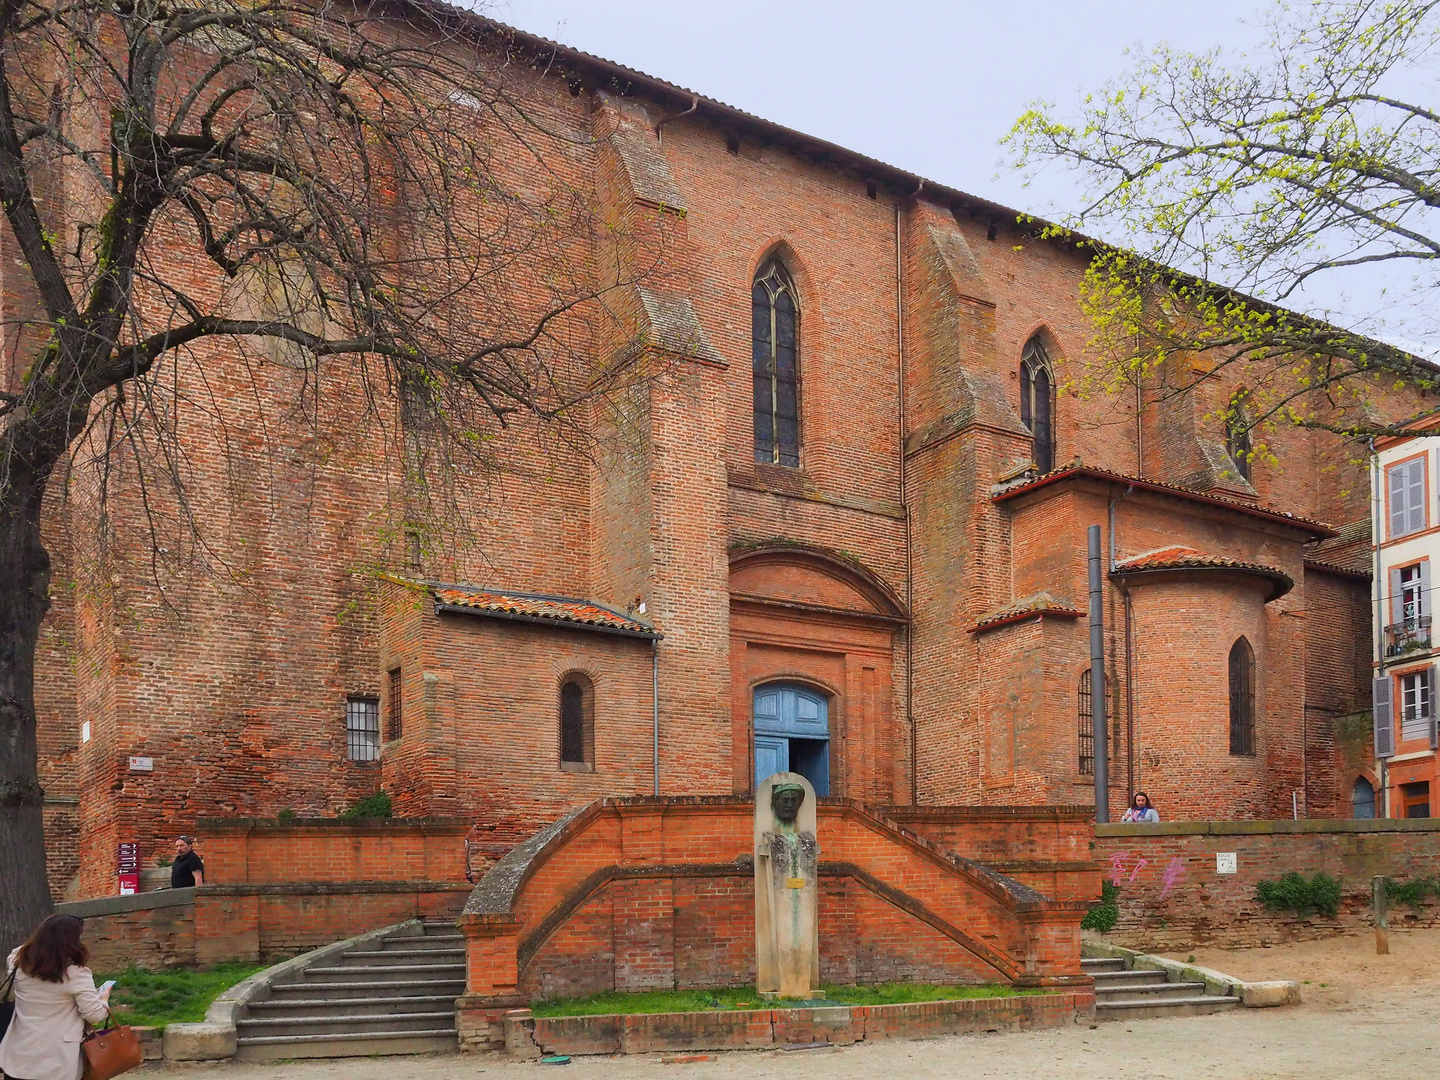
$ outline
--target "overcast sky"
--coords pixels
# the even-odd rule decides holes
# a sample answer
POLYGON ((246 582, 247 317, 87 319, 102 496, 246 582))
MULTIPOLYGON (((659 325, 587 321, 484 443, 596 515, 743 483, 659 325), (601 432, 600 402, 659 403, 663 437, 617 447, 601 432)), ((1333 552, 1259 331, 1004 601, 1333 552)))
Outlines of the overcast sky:
MULTIPOLYGON (((484 9, 504 22, 681 85, 774 122, 820 137, 933 180, 1042 216, 1078 205, 1078 188, 1063 170, 1052 170, 1026 189, 1020 176, 1004 166, 999 141, 1030 102, 1043 98, 1072 113, 1082 95, 1130 66, 1124 51, 1165 41, 1193 52, 1217 46, 1241 52, 1260 44, 1261 0, 1111 0, 1102 4, 1086 0, 890 0, 835 0, 829 3, 731 0, 701 4, 654 0, 600 3, 595 0, 489 0, 484 9)), ((1380 284, 1350 276, 1324 283, 1309 297, 1293 296, 1290 305, 1329 314, 1353 325, 1380 310, 1380 284)), ((1419 344, 1386 317, 1386 335, 1415 347, 1419 344)))

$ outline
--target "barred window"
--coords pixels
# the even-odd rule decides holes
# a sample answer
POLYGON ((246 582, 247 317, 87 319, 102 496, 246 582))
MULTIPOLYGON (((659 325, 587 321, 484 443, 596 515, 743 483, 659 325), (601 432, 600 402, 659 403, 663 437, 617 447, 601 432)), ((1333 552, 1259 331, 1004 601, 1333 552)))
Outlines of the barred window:
POLYGON ((1020 374, 1021 386, 1021 421, 1032 434, 1032 456, 1037 469, 1044 474, 1054 468, 1055 443, 1054 424, 1054 380, 1049 356, 1037 335, 1031 338, 1023 350, 1020 374))
POLYGON ((352 762, 372 762, 378 760, 380 744, 379 711, 379 699, 368 696, 352 696, 347 700, 346 720, 347 757, 352 762))
POLYGON ((397 666, 388 672, 388 695, 387 738, 391 741, 401 738, 403 730, 403 692, 402 669, 397 666))
POLYGON ((1077 694, 1079 730, 1079 771, 1081 775, 1094 775, 1095 767, 1095 752, 1093 719, 1092 672, 1087 668, 1081 672, 1077 694))
POLYGON ((1255 756, 1255 707, 1254 703, 1255 661, 1253 650, 1246 638, 1241 637, 1233 644, 1229 657, 1230 735, 1230 751, 1231 755, 1255 756))
POLYGON ((799 312, 793 283, 779 258, 770 258, 755 276, 752 291, 752 340, 754 436, 755 460, 792 467, 799 466, 798 343, 799 312))

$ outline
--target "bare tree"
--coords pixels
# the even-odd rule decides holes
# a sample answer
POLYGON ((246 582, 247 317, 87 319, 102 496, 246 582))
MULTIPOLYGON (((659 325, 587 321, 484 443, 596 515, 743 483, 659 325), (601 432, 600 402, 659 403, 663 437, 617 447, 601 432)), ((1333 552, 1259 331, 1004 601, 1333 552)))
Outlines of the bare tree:
MULTIPOLYGON (((185 442, 174 397, 231 376, 257 383, 284 373, 296 411, 318 410, 337 386, 423 434, 427 447, 406 468, 431 468, 436 445, 483 460, 493 429, 526 419, 565 420, 625 380, 638 350, 594 348, 623 335, 606 310, 605 293, 627 283, 595 263, 601 222, 559 163, 585 141, 515 89, 538 77, 532 68, 477 46, 468 17, 439 6, 288 0, 0 0, 0 198, 8 223, 6 280, 29 301, 22 319, 5 327, 13 376, 0 394, 0 852, 0 940, 12 942, 48 910, 34 688, 37 636, 49 604, 51 561, 40 531, 48 487, 80 458, 96 466, 102 490, 106 465, 123 446, 143 494, 161 478, 183 485, 185 442)), ((187 520, 183 491, 172 502, 187 520)))
POLYGON ((1390 318, 1410 312, 1406 330, 1438 343, 1432 310, 1440 277, 1440 111, 1424 102, 1434 89, 1432 67, 1439 23, 1431 0, 1312 0, 1302 4, 1275 3, 1264 20, 1268 49, 1257 62, 1231 61, 1219 50, 1196 54, 1161 46, 1085 100, 1078 119, 1060 119, 1049 106, 1036 105, 1018 121, 1008 139, 1019 167, 1034 170, 1054 162, 1076 169, 1087 189, 1084 207, 1049 231, 1101 230, 1131 246, 1132 252, 1098 244, 1084 287, 1084 304, 1095 321, 1101 361, 1083 380, 1106 387, 1152 377, 1167 393, 1185 393, 1224 369, 1247 385, 1247 410, 1226 417, 1232 425, 1291 423, 1361 435, 1402 430, 1371 407, 1375 391, 1399 385, 1440 390, 1438 369, 1406 349, 1372 339, 1381 320, 1302 317, 1280 307, 1304 299, 1307 287, 1346 280, 1405 294, 1390 318))

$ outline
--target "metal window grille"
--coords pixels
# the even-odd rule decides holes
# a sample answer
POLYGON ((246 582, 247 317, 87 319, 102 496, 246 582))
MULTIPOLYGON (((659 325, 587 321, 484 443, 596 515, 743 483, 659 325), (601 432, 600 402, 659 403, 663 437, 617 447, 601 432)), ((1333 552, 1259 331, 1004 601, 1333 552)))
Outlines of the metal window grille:
POLYGON ((387 737, 392 741, 401 738, 403 730, 403 693, 402 670, 399 666, 390 670, 388 674, 388 698, 387 737))
POLYGON ((1232 755, 1251 756, 1255 755, 1254 738, 1255 717, 1254 712, 1254 697, 1255 663, 1253 651, 1246 639, 1242 637, 1235 642, 1229 656, 1230 733, 1230 751, 1232 755))
POLYGON ((347 700, 346 721, 347 757, 353 762, 372 762, 378 759, 380 746, 379 701, 372 697, 352 697, 347 700))
POLYGON ((584 691, 577 681, 567 681, 561 689, 561 761, 568 763, 584 763, 586 759, 585 750, 585 724, 584 691))
POLYGON ((1077 695, 1079 728, 1079 771, 1081 775, 1094 775, 1095 767, 1095 756, 1093 717, 1093 702, 1091 686, 1091 671, 1087 669, 1081 673, 1077 695))

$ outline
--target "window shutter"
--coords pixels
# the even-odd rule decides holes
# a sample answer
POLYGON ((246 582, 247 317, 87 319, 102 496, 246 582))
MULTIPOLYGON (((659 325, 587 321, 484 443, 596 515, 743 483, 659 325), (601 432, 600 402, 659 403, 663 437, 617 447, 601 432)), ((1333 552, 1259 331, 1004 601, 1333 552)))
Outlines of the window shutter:
POLYGON ((1427 690, 1426 699, 1427 703, 1429 744, 1432 751, 1440 747, 1440 731, 1437 731, 1437 715, 1440 711, 1436 709, 1435 695, 1435 666, 1431 665, 1425 672, 1427 690))
POLYGON ((1425 458, 1421 457, 1410 461, 1407 465, 1409 491, 1406 500, 1408 515, 1408 533, 1422 530, 1426 524, 1425 477, 1425 458))
POLYGON ((1418 613, 1422 618, 1431 615, 1431 602, 1430 591, 1431 587, 1429 565, 1428 558, 1419 564, 1419 578, 1420 600, 1418 607, 1418 613))
POLYGON ((1394 721, 1392 700, 1393 684, 1391 677, 1385 676, 1372 681, 1373 722, 1375 757, 1380 760, 1394 756, 1394 721))
POLYGON ((1401 575, 1401 569, 1397 567, 1392 567, 1389 572, 1389 592, 1390 600, 1388 608, 1390 614, 1389 621, 1392 624, 1400 623, 1403 619, 1403 601, 1401 575))
POLYGON ((1404 466, 1393 466, 1388 470, 1389 530, 1390 537, 1394 538, 1405 534, 1407 521, 1406 500, 1407 489, 1404 466))

